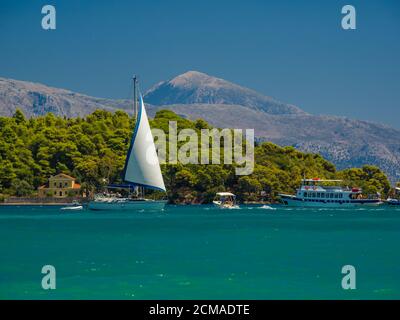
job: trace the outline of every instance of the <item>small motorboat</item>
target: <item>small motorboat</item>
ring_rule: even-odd
[[[400,205],[400,187],[396,187],[394,191],[394,194],[395,198],[390,198],[392,197],[387,198],[386,203],[386,204],[391,205]]]
[[[72,206],[62,207],[61,210],[82,210],[83,208],[83,206],[82,205],[78,205],[76,206]]]
[[[400,201],[399,199],[395,199],[389,198],[386,200],[386,204],[391,205],[400,205]]]
[[[82,210],[83,208],[83,207],[79,202],[75,201],[73,201],[71,205],[64,207],[61,208],[61,210]]]
[[[236,203],[236,195],[232,194],[234,193],[226,192],[219,192],[216,194],[216,198],[213,202],[213,204],[221,208],[228,208],[226,209],[235,208],[239,208],[239,207]]]

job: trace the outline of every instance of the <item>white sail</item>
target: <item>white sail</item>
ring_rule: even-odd
[[[140,95],[138,115],[135,128],[126,161],[125,168],[124,180],[138,186],[166,191],[154,142],[143,101],[142,97]]]

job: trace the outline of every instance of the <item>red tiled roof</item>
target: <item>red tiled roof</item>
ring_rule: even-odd
[[[80,189],[81,187],[81,185],[77,183],[75,183],[73,189]]]

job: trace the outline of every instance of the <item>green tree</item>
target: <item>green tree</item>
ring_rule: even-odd
[[[24,180],[14,179],[11,184],[11,188],[15,195],[20,197],[24,196],[28,196],[32,194],[33,190],[33,188],[28,182]]]
[[[24,124],[26,121],[25,117],[23,113],[20,109],[16,109],[15,114],[14,112],[13,119],[14,119],[16,124],[21,125],[19,124]]]

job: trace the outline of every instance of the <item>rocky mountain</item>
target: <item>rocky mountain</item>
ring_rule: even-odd
[[[118,109],[128,110],[132,109],[132,102],[125,100],[115,100],[92,97],[67,90],[49,87],[42,84],[8,79],[0,78],[0,116],[11,116],[19,107],[27,117],[42,115],[51,112],[58,115],[70,117],[83,116],[97,109],[104,109],[112,111]]]
[[[283,103],[249,89],[240,86],[219,78],[213,77],[203,73],[195,71],[189,71],[168,81],[162,81],[146,92],[145,97],[146,102],[155,105],[188,104],[217,104],[240,105],[245,106],[250,109],[262,111],[271,114],[306,114],[299,108],[292,105]]]
[[[400,180],[400,130],[376,123],[349,119],[343,117],[311,115],[294,106],[276,100],[235,84],[194,71],[190,71],[167,81],[157,84],[146,93],[145,100],[149,114],[153,116],[158,109],[169,109],[189,119],[203,118],[213,125],[222,128],[254,128],[258,138],[282,145],[291,145],[303,151],[319,153],[341,168],[372,164],[377,165],[387,172],[393,182]],[[12,116],[16,108],[21,108],[27,116],[41,115],[47,112],[69,117],[86,115],[99,108],[112,111],[118,109],[131,110],[132,102],[127,100],[116,100],[96,98],[61,89],[52,88],[39,84],[0,78],[0,115]]]

